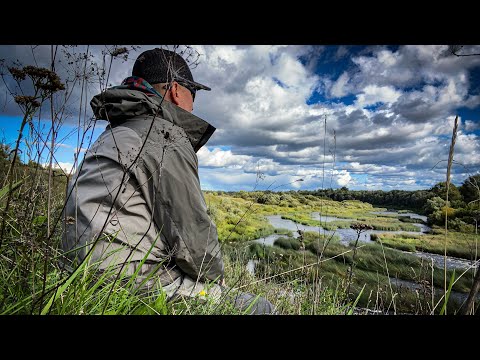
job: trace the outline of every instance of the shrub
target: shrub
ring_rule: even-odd
[[[282,248],[285,249],[299,250],[301,246],[300,242],[297,240],[292,238],[288,238],[283,237],[279,238],[274,242],[274,245]]]

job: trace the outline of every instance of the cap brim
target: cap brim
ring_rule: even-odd
[[[210,91],[211,89],[211,88],[199,83],[192,81],[188,81],[198,90],[203,90]]]
[[[177,75],[176,77],[175,75],[174,80],[175,80],[175,77],[178,78],[178,79],[186,82],[191,85],[197,90],[203,90],[210,91],[211,89],[211,88],[197,82],[183,78],[183,77]]]

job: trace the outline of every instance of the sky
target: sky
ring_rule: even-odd
[[[197,91],[193,113],[217,128],[208,143],[198,153],[200,182],[204,190],[246,191],[257,190],[309,190],[344,187],[357,190],[408,190],[427,189],[446,178],[446,168],[454,121],[458,114],[459,122],[452,171],[452,182],[458,186],[469,176],[480,172],[480,56],[453,56],[446,45],[378,45],[358,46],[256,45],[192,45],[193,50],[201,55],[192,70],[194,80],[213,88],[209,91]],[[112,46],[83,45],[58,50],[56,69],[62,79],[78,80],[69,87],[72,91],[66,106],[55,149],[55,164],[70,171],[75,163],[75,153],[79,150],[80,157],[105,128],[106,121],[90,121],[93,115],[89,105],[91,98],[100,92],[101,84],[92,72],[88,78],[88,87],[79,86],[85,62],[72,64],[74,58],[88,52],[87,68],[94,68],[91,62],[102,65],[102,54]],[[0,83],[0,137],[4,143],[14,145],[23,115],[8,90],[19,93],[20,89],[3,70],[4,76]],[[50,66],[52,46],[1,45],[0,53],[6,67],[17,61],[24,65]],[[108,85],[117,85],[130,74],[135,59],[142,51],[163,45],[132,47],[126,57],[114,59],[111,65],[107,55]],[[48,127],[51,121],[48,105],[35,119],[35,126],[42,131],[42,139],[49,143]],[[29,156],[28,127],[22,145],[23,160]],[[480,45],[461,48],[460,54],[480,53]],[[81,144],[78,128],[88,130]],[[24,93],[28,94],[28,86],[22,85]]]

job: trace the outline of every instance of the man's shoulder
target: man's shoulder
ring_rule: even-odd
[[[159,162],[160,155],[166,153],[169,157],[173,154],[195,160],[195,153],[187,136],[183,128],[159,116],[151,116],[134,117],[112,126],[108,126],[105,130],[87,152],[86,157],[105,158],[111,159],[128,167],[135,161],[147,157],[152,157]],[[142,155],[138,154],[142,151]]]
[[[107,126],[106,130],[103,132],[87,152],[86,157],[107,158],[117,162],[128,167],[133,162],[134,162],[142,146],[142,140],[138,133],[129,127],[125,126],[119,126],[113,127]]]
[[[168,116],[163,117],[158,115],[151,115],[136,119],[134,118],[128,121],[125,125],[136,131],[144,143],[146,148],[153,148],[158,150],[161,146],[167,149],[183,149],[191,155],[195,154],[188,136],[183,127],[168,119]]]
[[[170,120],[168,120],[160,115],[155,115],[145,115],[129,118],[113,127],[115,128],[122,127],[128,128],[136,132],[139,137],[143,140],[147,138],[153,142],[164,139],[168,139],[170,135],[183,137],[187,137],[183,128]],[[166,135],[167,131],[169,135]]]

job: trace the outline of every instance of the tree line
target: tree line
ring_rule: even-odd
[[[323,198],[341,202],[351,200],[356,200],[369,203],[375,206],[400,210],[407,209],[427,216],[429,225],[443,225],[446,213],[450,229],[466,232],[475,231],[480,221],[480,174],[467,177],[459,187],[449,184],[448,199],[446,203],[446,183],[441,181],[429,189],[409,191],[405,190],[393,190],[389,191],[377,190],[351,190],[346,187],[342,187],[338,189],[294,190],[280,192],[270,191],[256,191],[252,192],[242,191],[235,192],[213,191],[219,195],[223,194],[267,205],[277,205],[287,207],[293,207]]]

